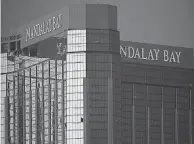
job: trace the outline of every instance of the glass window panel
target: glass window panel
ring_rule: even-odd
[[[73,69],[72,63],[68,63],[70,64],[67,64],[67,69],[68,71],[72,71]]]
[[[85,66],[86,68],[86,64],[84,63],[79,63],[77,66],[77,70],[82,70],[82,71],[86,69]]]
[[[67,123],[77,122],[81,122],[81,116],[67,116]],[[68,126],[69,128],[69,123]],[[72,124],[72,126],[73,126],[73,125]]]
[[[77,85],[83,85],[83,79],[81,78],[82,79],[77,79]]]
[[[68,108],[69,112],[69,115],[81,115],[79,114],[83,115],[83,108],[81,108],[77,105],[75,105],[79,108]]]
[[[75,85],[73,86],[77,85],[77,79],[72,79],[71,81],[71,85]]]
[[[74,78],[78,77],[78,73],[80,72],[77,71],[76,71],[72,72],[73,79]]]
[[[67,72],[67,83],[68,85],[69,81],[68,79],[73,78],[73,73],[71,72]]]
[[[78,69],[77,68],[78,64],[76,63],[72,63],[72,71],[77,71]]]
[[[73,94],[68,94],[68,96],[69,98],[73,97],[74,99],[72,100],[82,100],[83,98],[83,94],[81,93],[71,93]],[[69,100],[71,99],[67,99]]]
[[[75,101],[68,101],[67,104],[67,108],[79,107],[83,106],[80,104],[84,103],[81,101],[77,101],[73,100]]]
[[[67,93],[74,93],[75,91],[74,92],[73,87],[68,86],[67,91]],[[69,98],[69,95],[67,95],[67,98]]]
[[[86,72],[84,71],[79,72],[81,73],[80,77],[86,77]]]

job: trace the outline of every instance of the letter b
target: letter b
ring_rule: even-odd
[[[168,51],[166,50],[164,50],[164,60],[165,62],[169,61]]]

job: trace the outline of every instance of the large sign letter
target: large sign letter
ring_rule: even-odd
[[[26,29],[26,40],[27,42],[30,38],[30,28]]]
[[[166,50],[164,50],[164,60],[165,62],[169,61],[168,51]]]
[[[120,46],[120,53],[122,58],[123,54],[126,58],[127,56],[126,46],[124,50],[122,46]]]

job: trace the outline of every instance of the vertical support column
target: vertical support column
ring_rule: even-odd
[[[54,112],[55,110],[55,118],[54,116],[55,122],[55,129],[54,127],[55,131],[55,144],[58,144],[58,91],[57,80],[58,82],[57,75],[57,59],[55,59],[55,107]]]
[[[84,144],[90,144],[90,140],[91,138],[90,134],[91,134],[90,130],[89,115],[89,99],[88,95],[89,89],[88,84],[89,86],[89,82],[87,78],[83,78],[83,82],[84,88],[83,87],[84,101]]]
[[[21,141],[19,140],[21,139],[20,134],[20,128],[21,130],[20,125],[20,121],[21,123],[20,118],[20,97],[19,99],[20,95],[20,91],[19,84],[20,86],[19,80],[20,82],[19,75],[19,71],[17,74],[17,84],[18,82],[17,86],[18,90],[17,99],[17,144],[20,144]]]
[[[190,140],[190,144],[192,144],[192,140],[193,142],[192,137],[192,87],[190,87],[189,92],[190,95],[189,96],[190,101],[189,114],[189,140],[190,138],[189,142]]]
[[[178,131],[179,133],[178,128],[178,91],[176,87],[176,92],[175,99],[176,97],[175,104],[175,143],[178,144],[179,144],[178,140],[179,138]]]
[[[10,131],[9,126],[9,88],[7,76],[6,74],[6,95],[4,99],[4,109],[5,119],[4,117],[5,123],[5,144],[8,144],[9,142],[9,135]]]
[[[42,134],[42,138],[41,141],[42,139],[41,143],[44,144],[45,142],[45,138],[44,125],[45,127],[44,122],[44,63],[42,63],[42,96],[41,100],[42,98],[41,105],[42,105],[41,108],[41,115],[42,121],[41,119],[42,123],[41,130]]]
[[[147,144],[150,144],[150,111],[149,100],[149,96],[148,92],[149,88],[150,87],[146,86],[146,90],[147,104],[147,108],[146,112],[147,118]]]
[[[48,107],[49,107],[48,111],[49,117],[48,122],[49,120],[48,129],[48,134],[49,144],[51,144],[51,86],[49,83],[48,88]]]
[[[38,107],[38,97],[37,99],[39,90],[37,87],[38,83],[37,85],[37,66],[36,64],[35,71],[35,81],[36,79],[35,83],[36,82],[35,97],[35,130],[36,128],[35,133],[35,140],[36,144],[40,143],[38,141],[38,121],[37,123],[38,115],[38,111],[37,113],[38,109],[37,111]]]
[[[67,67],[67,63],[66,62],[65,73],[65,78],[66,80],[64,81],[65,83],[64,84],[65,88],[65,92],[63,93],[65,93],[64,102],[65,103],[64,105],[65,109],[64,107],[65,112],[64,116],[65,114],[65,121],[64,119],[65,123],[65,128],[66,126],[65,133],[65,143],[67,143]],[[67,55],[66,54],[66,56],[67,56]]]
[[[22,89],[23,95],[23,144],[26,144],[26,107],[25,103],[26,105],[25,91],[25,70],[23,70],[23,74],[22,85],[23,91]]]
[[[64,55],[62,55],[62,79],[61,88],[62,102],[62,144],[65,144],[65,133],[64,118],[64,98],[65,100],[64,96],[65,98],[64,91]]]
[[[113,144],[114,140],[113,142],[113,82],[111,78],[108,78],[108,144]]]
[[[32,96],[31,83],[31,67],[29,70],[29,79],[30,77],[29,82],[30,80],[29,85],[30,89],[29,93],[30,91],[29,96],[29,122],[30,120],[29,125],[29,144],[32,144]]]
[[[148,127],[148,133],[147,131],[148,135],[147,133],[148,136],[147,143],[150,144],[150,106],[148,106],[148,119],[147,123]]]
[[[48,114],[49,112],[49,117],[48,122],[49,120],[48,130],[49,144],[51,144],[51,90],[50,77],[50,60],[49,63],[49,67],[48,65],[49,69],[48,68],[49,72],[49,78],[48,91],[48,98],[49,102],[48,107],[49,107]]]
[[[135,94],[134,96],[135,92],[135,84],[133,84],[132,87],[132,144],[135,144],[135,140],[136,142],[135,137],[135,98],[134,100]]]
[[[52,138],[52,143],[55,144],[55,101],[54,100],[52,101],[53,105],[52,103],[53,107],[52,120],[52,129],[53,133],[52,134],[53,140]]]
[[[4,104],[5,116],[5,120],[4,118],[5,122],[5,144],[8,144],[9,142],[9,125],[8,118],[9,120],[9,115],[8,112],[9,114],[8,110],[9,112],[8,108],[9,107],[8,104],[9,106],[8,99],[7,95],[4,99]]]
[[[163,85],[162,88],[162,97],[161,110],[161,144],[164,144],[164,94]]]
[[[16,143],[15,138],[16,140],[15,136],[16,136],[15,132],[16,134],[15,128],[16,124],[15,126],[16,120],[15,121],[16,117],[15,119],[16,116],[15,111],[16,113],[15,108],[16,110],[15,103],[16,103],[15,98],[15,76],[13,76],[13,143]]]
[[[35,116],[36,126],[35,124],[36,131],[35,140],[36,144],[39,144],[38,137],[38,93],[39,89],[37,88],[36,87],[35,94]]]
[[[36,144],[40,144],[41,142],[41,138],[40,133],[41,135],[40,130],[41,130],[40,127],[40,97],[39,86],[37,78],[38,74],[37,70],[38,70],[36,65],[36,86],[35,95],[36,93],[35,98],[35,114],[36,128],[36,134],[35,138]]]
[[[36,144],[40,144],[41,142],[41,131],[40,122],[41,124],[40,119],[40,93],[39,89],[40,91],[39,87],[37,87],[35,93],[36,93],[35,100],[35,115],[36,119],[35,117],[36,123],[36,135],[35,140],[36,138]]]
[[[38,86],[38,78],[37,80],[38,72],[38,68],[36,64],[35,71],[35,75],[36,85],[36,89]]]
[[[8,126],[8,140],[9,144],[11,141],[11,137],[10,124],[11,126],[10,121],[11,123],[10,110],[11,105],[10,102],[10,83],[7,78],[7,74],[6,77],[6,81],[7,87],[6,92],[7,90],[7,96],[6,94],[7,98],[7,106],[8,106],[7,110],[7,114],[8,118],[7,116],[8,120],[7,118]]]

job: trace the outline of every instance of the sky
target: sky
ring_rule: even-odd
[[[151,43],[165,45],[178,46],[185,47],[194,48],[194,0],[1,0],[1,16],[2,20],[1,27],[2,36],[8,36],[13,33],[17,28],[30,22],[30,21],[41,17],[71,4],[88,3],[92,3],[109,4],[118,6],[118,26],[120,33],[120,39],[129,41]]]

